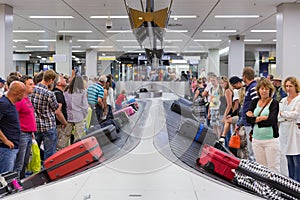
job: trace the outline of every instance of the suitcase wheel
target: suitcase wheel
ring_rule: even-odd
[[[207,162],[203,167],[205,170],[211,173],[215,172],[214,171],[214,164],[211,162]]]
[[[93,156],[93,161],[95,162],[99,160],[99,157],[97,156]]]

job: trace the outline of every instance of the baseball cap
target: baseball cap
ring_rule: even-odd
[[[239,82],[240,82],[244,81],[240,78],[236,76],[234,76],[230,78],[229,81],[231,85],[233,85]]]
[[[0,77],[0,82],[4,84],[6,81],[5,79],[4,81],[4,79]]]

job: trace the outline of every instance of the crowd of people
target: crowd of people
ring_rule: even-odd
[[[33,78],[16,72],[10,73],[6,80],[0,79],[1,88],[0,97],[0,174],[9,171],[18,171],[20,179],[26,177],[26,170],[30,157],[32,141],[34,138],[41,149],[41,161],[45,160],[58,151],[62,149],[84,136],[86,129],[99,124],[107,119],[113,118],[113,112],[118,109],[122,109],[122,101],[126,101],[126,91],[123,89],[119,99],[115,97],[115,84],[112,75],[103,75],[99,77],[92,77],[89,79],[84,76],[70,76],[59,74],[52,70],[38,72]],[[89,121],[87,117],[90,109],[91,116]],[[117,104],[115,104],[115,99],[118,99]]]
[[[122,108],[122,104],[126,99],[126,90],[120,90],[120,94],[116,95],[115,89],[116,85],[112,75],[101,75],[100,77],[70,76],[59,74],[52,70],[47,70],[39,73],[32,77],[14,72],[9,75],[6,80],[0,77],[0,128],[0,173],[8,171],[17,171],[22,179],[26,174],[26,169],[29,159],[32,139],[36,140],[38,144],[43,150],[41,160],[47,159],[57,151],[66,147],[74,140],[80,139],[84,134],[87,127],[95,126],[108,119],[113,118],[113,112]],[[239,157],[257,161],[275,171],[280,172],[300,182],[300,83],[296,77],[288,77],[283,80],[269,76],[267,78],[255,77],[255,71],[250,67],[244,67],[241,78],[237,76],[227,77],[223,76],[219,77],[213,73],[203,74],[197,78],[190,73],[186,80],[190,82],[190,90],[195,105],[198,109],[200,118],[218,134],[219,141],[227,145],[232,132],[237,132],[244,130],[246,137],[246,146],[242,149],[231,149],[233,153]],[[87,126],[87,120],[90,109],[91,116]]]
[[[282,173],[299,182],[300,182],[300,88],[300,84],[298,78],[291,76],[283,79],[270,75],[267,77],[255,77],[255,72],[253,68],[249,67],[244,67],[241,78],[237,76],[227,77],[219,77],[212,73],[208,73],[206,78],[192,78],[190,82],[190,90],[194,103],[194,109],[201,107],[205,112],[204,117],[208,126],[214,129],[215,133],[218,134],[219,141],[228,147],[228,142],[232,133],[244,131],[245,135],[245,140],[240,149],[235,149],[229,148],[235,155],[241,158],[252,160],[266,166],[276,172]]]

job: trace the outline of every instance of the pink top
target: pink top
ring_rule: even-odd
[[[23,132],[34,132],[37,130],[36,127],[36,123],[35,119],[34,108],[31,102],[28,97],[24,97],[21,101],[17,102],[16,103],[15,105],[19,115],[19,118],[21,130]]]
[[[117,98],[115,103],[118,105],[121,105],[124,100],[125,100],[126,96],[125,95],[121,93],[122,94],[119,94],[118,98]]]

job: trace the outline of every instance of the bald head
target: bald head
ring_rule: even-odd
[[[26,87],[25,84],[19,81],[13,81],[10,85],[9,89],[7,93],[7,98],[9,98],[11,102],[15,103],[16,102],[21,101],[24,96],[26,91]]]

